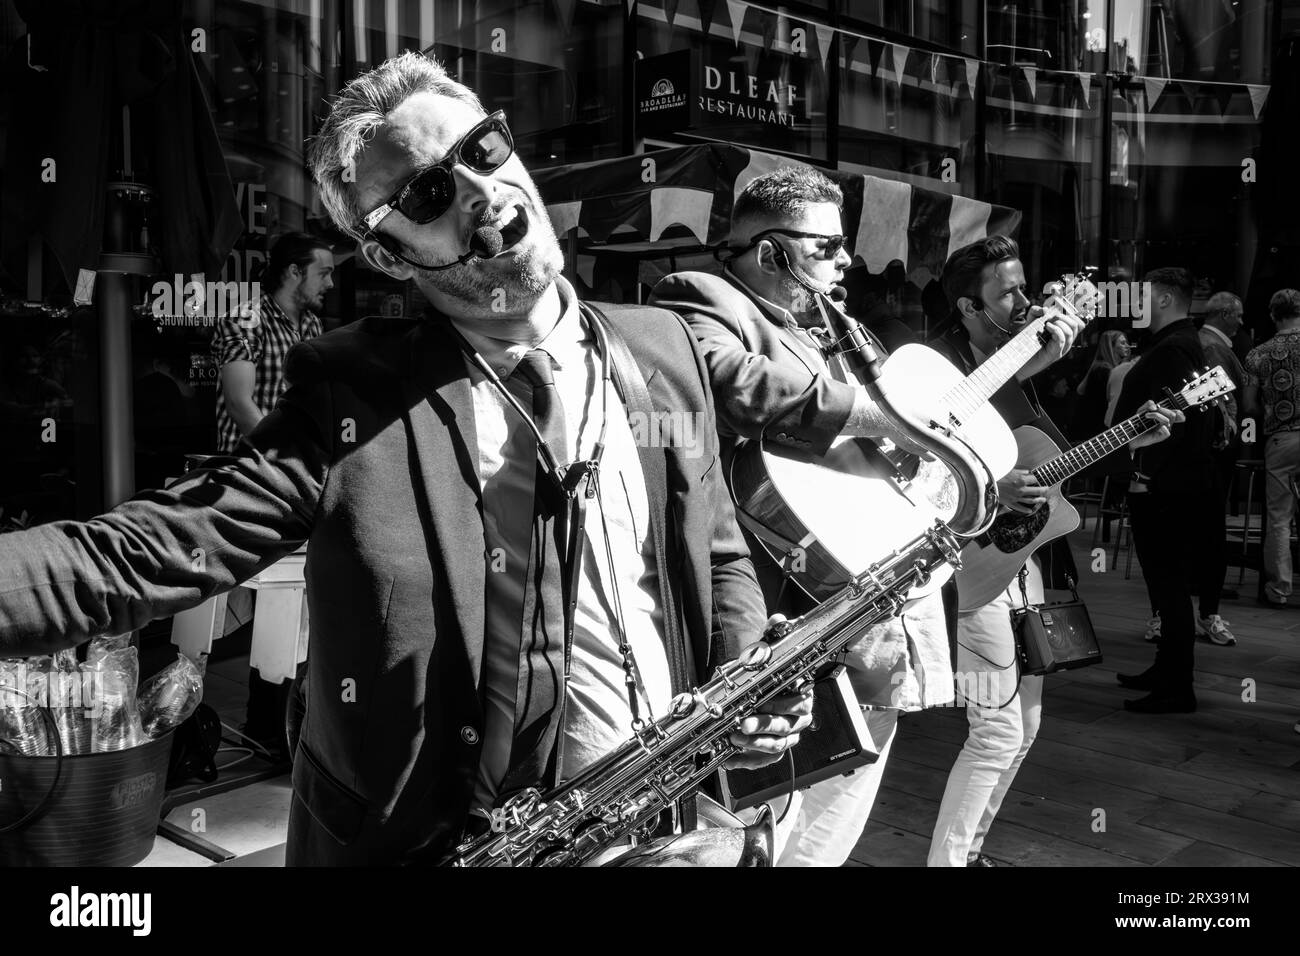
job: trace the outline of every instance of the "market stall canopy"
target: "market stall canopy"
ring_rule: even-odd
[[[783,165],[799,164],[795,160],[733,145],[710,144],[672,148],[609,160],[540,170],[533,173],[558,237],[575,235],[583,252],[610,251],[656,257],[720,247],[725,242],[735,196],[754,178]],[[845,222],[857,261],[875,275],[895,260],[902,262],[910,279],[920,286],[937,277],[950,251],[990,234],[1016,235],[1022,215],[1017,210],[860,173],[820,170],[840,184],[845,196]]]

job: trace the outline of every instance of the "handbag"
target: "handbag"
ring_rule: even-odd
[[[1100,646],[1085,604],[1079,598],[1073,577],[1066,576],[1073,600],[1032,606],[1028,600],[1026,584],[1027,571],[1023,567],[1018,576],[1024,607],[1011,610],[1012,626],[1022,675],[1035,676],[1102,663],[1103,658]]]

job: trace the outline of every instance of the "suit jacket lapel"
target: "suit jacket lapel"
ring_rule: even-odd
[[[470,386],[462,354],[456,343],[436,327],[436,319],[425,318],[411,334],[409,345],[410,367],[402,382],[411,441],[430,518],[430,551],[439,575],[445,580],[475,686],[482,692],[482,663],[484,639],[485,541],[483,531],[476,428]]]

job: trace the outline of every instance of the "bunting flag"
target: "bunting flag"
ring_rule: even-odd
[[[1077,76],[1080,83],[1081,95],[1085,108],[1090,110],[1091,80],[1091,74],[1087,73],[1078,73]]]
[[[741,0],[727,0],[727,5],[731,23],[733,38],[735,45],[739,45],[745,14],[748,6]]]
[[[1030,93],[1030,102],[1036,102],[1036,89],[1037,69],[1033,67],[1022,67],[1024,77],[1028,85]]]
[[[854,61],[853,56],[856,49],[861,38],[855,34],[841,32],[841,42],[840,40],[842,64],[846,70],[849,70]],[[868,73],[870,65],[868,61]]]
[[[760,11],[760,27],[762,39],[762,50],[774,50],[777,37],[778,16],[764,11]]]
[[[706,36],[708,35],[717,9],[718,0],[698,0],[698,5],[702,28],[702,33]]]
[[[670,31],[673,29],[678,7],[680,0],[663,0],[663,7],[665,15]]]
[[[978,60],[974,59],[965,59],[964,61],[967,81],[968,93],[972,100],[975,98],[977,79],[980,65]]]
[[[887,46],[882,42],[877,42],[868,38],[867,45],[868,61],[873,75],[880,76],[882,71],[886,69],[884,58],[884,53]]]
[[[637,0],[625,0],[625,4],[627,15],[629,18],[632,14],[633,7]]]
[[[1191,113],[1195,113],[1198,105],[1201,86],[1200,81],[1183,81],[1176,84],[1189,102],[1189,108]]]
[[[1270,87],[1266,85],[1248,85],[1248,89],[1255,119],[1259,119],[1260,114],[1269,93]]]
[[[816,23],[814,25],[820,52],[824,63],[829,65],[829,59],[833,36],[835,31],[832,26]]]
[[[1147,112],[1152,112],[1162,92],[1169,81],[1165,78],[1159,77],[1144,77],[1143,82],[1145,89],[1147,104]]]
[[[554,0],[557,12],[565,34],[567,34],[571,31],[577,0]]]
[[[892,59],[896,82],[901,86],[903,79],[907,61],[910,51],[909,47],[897,43],[892,46]]]
[[[1215,91],[1221,117],[1227,113],[1229,104],[1236,93],[1238,88],[1236,84],[1231,84],[1225,83],[1218,86]]]

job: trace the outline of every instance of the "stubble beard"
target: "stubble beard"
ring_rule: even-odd
[[[520,244],[487,263],[477,258],[453,268],[437,272],[419,271],[414,280],[428,298],[432,292],[459,305],[467,315],[486,317],[516,315],[526,312],[553,285],[563,268],[563,257],[550,220],[535,190],[516,201],[528,216],[528,233]]]
[[[812,314],[815,309],[815,303],[812,294],[792,278],[784,277],[780,280],[782,290],[790,304],[789,309],[794,316],[803,316]]]

